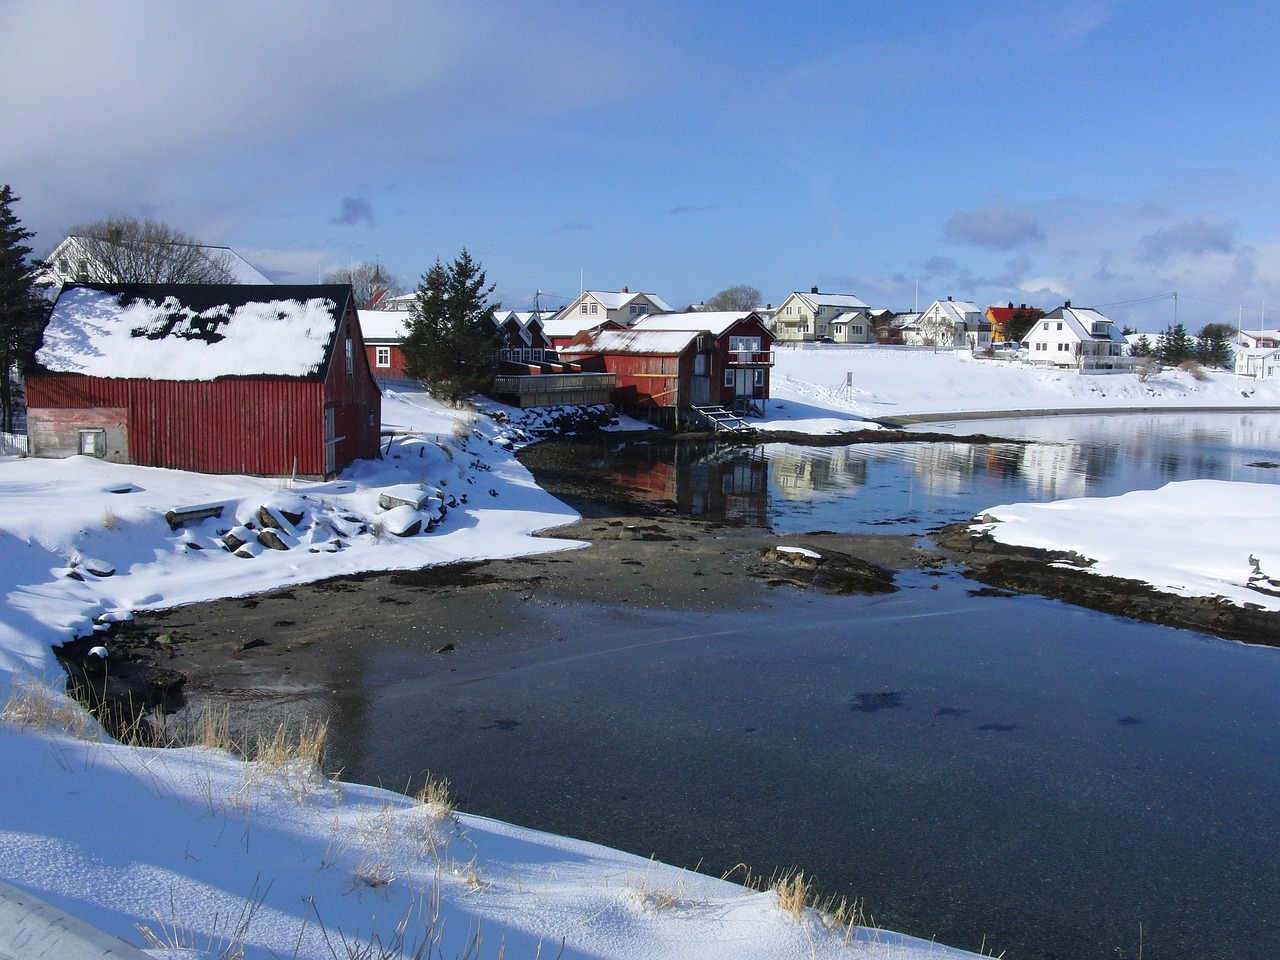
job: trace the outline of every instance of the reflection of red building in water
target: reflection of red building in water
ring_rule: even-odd
[[[769,397],[769,375],[773,363],[772,336],[755,312],[704,312],[647,316],[627,328],[610,325],[581,332],[559,351],[561,358],[579,365],[584,370],[611,373],[617,378],[612,401],[621,409],[655,416],[663,421],[679,423],[691,406],[721,406],[744,415],[763,412]]]
[[[635,448],[625,462],[615,461],[611,473],[612,480],[641,499],[656,503],[672,503],[682,512],[699,518],[735,520],[754,526],[767,526],[769,495],[768,487],[769,469],[768,460],[751,447],[680,443],[673,447],[650,445]]]

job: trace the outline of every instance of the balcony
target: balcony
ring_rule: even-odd
[[[726,364],[731,367],[754,367],[773,366],[775,362],[773,351],[737,351],[726,353]]]

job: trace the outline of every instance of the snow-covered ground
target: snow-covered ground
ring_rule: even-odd
[[[1134,374],[1080,374],[1002,360],[973,358],[967,352],[935,354],[931,349],[888,348],[875,346],[811,345],[800,348],[777,347],[766,422],[781,421],[778,427],[818,433],[849,429],[846,417],[888,418],[935,414],[947,415],[1010,411],[1040,412],[1100,409],[1280,407],[1280,382],[1255,380],[1221,372],[1206,373],[1203,381],[1186,371],[1168,370],[1142,383]]]
[[[511,452],[522,439],[510,425],[436,405],[419,394],[388,394],[383,425],[401,432],[383,462],[359,464],[328,484],[198,474],[107,464],[81,457],[56,462],[0,457],[0,587],[6,602],[0,629],[0,701],[9,701],[0,731],[0,877],[158,956],[211,958],[217,956],[325,958],[423,953],[429,956],[650,958],[775,957],[943,957],[946,948],[870,929],[835,929],[815,913],[789,914],[775,896],[602,848],[458,813],[382,790],[327,781],[308,760],[252,765],[206,748],[159,750],[122,747],[106,740],[60,693],[61,674],[49,647],[136,610],[250,593],[347,573],[578,548],[577,542],[535,539],[530,534],[574,520],[573,512],[538,488]],[[933,354],[829,347],[779,351],[767,424],[815,433],[857,429],[865,416],[1109,407],[1280,406],[1280,390],[1227,375],[1170,374],[1140,385],[1134,376],[1081,377]],[[1251,553],[1265,572],[1280,569],[1280,559],[1263,551],[1277,531],[1220,511],[1204,518],[1197,504],[1248,504],[1263,515],[1280,516],[1277,488],[1203,481],[1117,499],[992,508],[1001,529],[1029,544],[1076,550],[1099,560],[1098,569],[1133,577],[1133,555],[1116,545],[1145,538],[1143,556],[1161,555],[1172,570],[1138,569],[1165,589],[1226,593]],[[172,508],[221,503],[224,516],[172,530],[163,515]],[[429,497],[423,509],[380,507],[380,492]],[[403,538],[394,532],[406,511],[431,529]],[[279,528],[262,539],[288,549],[272,549],[257,540],[266,516]],[[1174,550],[1192,536],[1214,549]],[[236,552],[222,549],[227,529],[239,534]],[[1100,531],[1097,542],[1078,539],[1085,527]]]

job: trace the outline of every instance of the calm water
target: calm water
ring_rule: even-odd
[[[336,700],[332,744],[348,778],[401,786],[429,770],[453,781],[461,808],[719,873],[745,862],[766,875],[775,867],[802,866],[828,892],[859,898],[879,924],[971,949],[985,945],[1012,958],[1272,958],[1280,955],[1280,816],[1280,649],[1245,646],[1104,615],[1033,597],[976,597],[968,580],[911,572],[894,595],[864,599],[769,588],[750,612],[691,616],[604,606],[568,609],[543,596],[527,604],[530,635],[566,637],[554,647],[498,656],[441,676],[403,652],[385,654]],[[980,429],[1008,436],[1042,434],[1052,443],[974,447],[956,444],[818,449],[772,446],[749,452],[704,451],[677,465],[637,450],[600,465],[623,482],[703,516],[732,516],[784,530],[883,528],[919,532],[1001,502],[1116,493],[1196,476],[1278,481],[1277,471],[1247,464],[1280,460],[1280,418],[1215,416],[1016,421]]]
[[[922,425],[919,430],[989,435],[1037,442],[981,444],[961,443],[860,445],[820,448],[771,443],[754,449],[660,443],[635,445],[614,455],[607,468],[617,481],[656,501],[675,501],[688,514],[713,519],[729,518],[771,527],[780,533],[823,529],[858,533],[879,527],[893,533],[918,532],[966,518],[983,509],[1003,503],[1117,495],[1134,489],[1154,489],[1174,480],[1216,479],[1280,483],[1280,414],[1224,415],[1170,415],[1166,414],[1019,419]]]

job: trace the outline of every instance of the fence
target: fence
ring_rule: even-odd
[[[25,456],[29,453],[28,439],[25,433],[18,434],[5,432],[0,432],[0,454],[6,455],[19,454]]]

